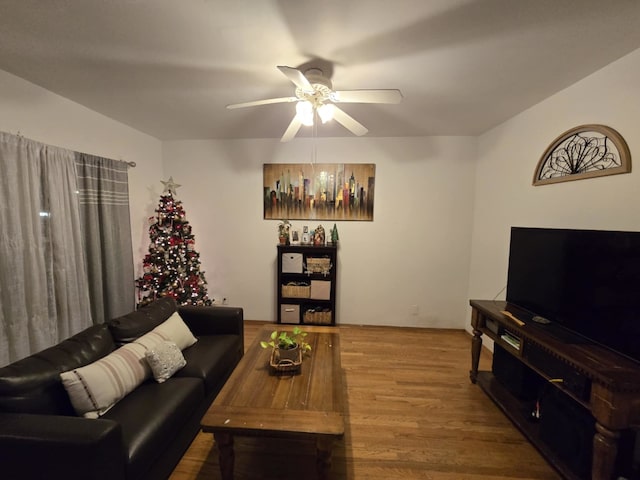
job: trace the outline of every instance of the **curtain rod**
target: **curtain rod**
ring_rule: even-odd
[[[136,162],[132,161],[126,161],[121,158],[117,159],[122,162],[127,164],[130,168],[135,168],[136,166]]]
[[[134,168],[137,166],[136,162],[132,161],[126,161],[121,158],[118,160],[121,161],[127,164],[130,168]],[[22,134],[20,130],[19,129],[15,135],[20,138],[25,138],[23,134]]]

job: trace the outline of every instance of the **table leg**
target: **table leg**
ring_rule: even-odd
[[[474,327],[473,330],[472,344],[471,355],[471,369],[469,374],[471,382],[475,384],[477,379],[479,364],[480,357],[482,346],[482,332]]]
[[[592,469],[592,479],[604,478],[609,479],[614,477],[618,448],[618,443],[620,436],[620,432],[608,428],[596,421],[595,425],[596,431],[593,442]]]
[[[317,458],[316,462],[318,477],[319,479],[323,480],[328,478],[332,462],[332,450],[334,439],[330,437],[323,436],[319,436],[317,440]]]
[[[214,438],[219,450],[219,461],[222,480],[233,480],[234,472],[234,462],[233,435],[226,433],[215,433]]]

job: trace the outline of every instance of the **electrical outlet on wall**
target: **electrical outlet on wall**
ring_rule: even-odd
[[[411,305],[410,308],[410,314],[414,316],[415,316],[419,315],[419,306],[417,305]]]
[[[228,303],[228,298],[223,294],[216,294],[211,297],[213,299],[213,303],[218,306],[223,305],[227,305]]]

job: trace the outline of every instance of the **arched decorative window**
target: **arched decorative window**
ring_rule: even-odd
[[[541,185],[615,174],[627,173],[631,172],[631,157],[629,149],[624,139],[615,129],[602,125],[593,124],[579,126],[571,129],[564,133],[554,140],[546,150],[538,163],[533,180],[533,185]]]

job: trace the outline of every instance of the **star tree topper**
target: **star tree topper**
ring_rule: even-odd
[[[173,176],[171,176],[168,181],[161,181],[163,184],[165,188],[164,187],[163,193],[165,192],[176,193],[177,188],[181,186],[181,184],[179,184],[175,183],[172,177]]]

